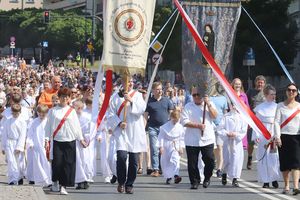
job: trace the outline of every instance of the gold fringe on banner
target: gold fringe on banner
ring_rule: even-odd
[[[143,77],[145,74],[145,69],[143,68],[136,68],[130,67],[118,66],[114,65],[114,66],[107,65],[103,65],[104,69],[104,71],[109,70],[111,70],[116,73],[121,75],[126,74],[130,74],[131,76],[135,74],[141,74]]]

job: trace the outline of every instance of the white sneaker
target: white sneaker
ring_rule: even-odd
[[[60,191],[58,181],[54,182],[53,182],[51,187],[51,191],[55,192],[59,192]]]
[[[68,195],[68,193],[65,188],[65,187],[62,186],[60,192],[61,195]]]
[[[110,177],[105,177],[104,183],[109,184],[110,182]]]

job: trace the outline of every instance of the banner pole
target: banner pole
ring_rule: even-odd
[[[148,86],[147,94],[145,99],[146,105],[148,102],[151,91],[152,86],[156,75],[157,73],[159,63],[161,59],[161,58],[166,46],[167,45],[170,38],[173,32],[177,21],[180,13],[178,12],[174,23],[171,30],[165,43],[159,57],[157,61],[152,75]]]

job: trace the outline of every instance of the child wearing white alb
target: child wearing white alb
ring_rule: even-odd
[[[233,105],[230,111],[224,115],[217,129],[217,133],[220,135],[224,142],[223,147],[223,158],[224,160],[223,165],[222,184],[225,185],[227,184],[227,176],[232,179],[232,185],[235,187],[239,187],[238,180],[240,178],[243,164],[244,157],[244,153],[242,140],[246,134],[247,130],[247,124],[241,119],[241,115],[239,113],[236,109],[234,105]]]
[[[52,184],[51,177],[51,169],[50,164],[46,156],[45,143],[45,127],[47,120],[48,107],[44,105],[37,106],[37,111],[38,117],[34,119],[28,129],[26,144],[28,161],[30,157],[31,162],[26,162],[28,163],[27,170],[27,179],[29,180],[29,184],[32,184],[44,186],[48,186]]]
[[[2,140],[2,153],[6,155],[7,166],[8,170],[8,184],[11,185],[23,184],[23,180],[22,173],[20,166],[24,152],[25,143],[27,126],[26,122],[23,117],[20,116],[21,110],[21,106],[18,104],[13,104],[11,107],[12,117],[6,120],[3,125]]]
[[[180,116],[180,112],[177,110],[173,110],[170,116],[171,120],[166,123],[160,127],[160,130],[158,138],[159,144],[158,143],[161,156],[161,166],[164,176],[166,179],[166,184],[170,184],[173,177],[176,184],[180,183],[182,179],[179,175],[180,163],[180,158],[183,153],[184,141],[184,130],[183,126],[179,123]]]

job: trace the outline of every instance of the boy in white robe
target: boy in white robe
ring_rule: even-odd
[[[45,143],[45,126],[47,121],[46,117],[48,112],[48,107],[44,105],[38,105],[37,110],[38,118],[34,119],[28,129],[27,136],[26,144],[27,148],[27,153],[28,161],[30,157],[31,163],[27,162],[28,163],[27,170],[27,179],[29,180],[29,184],[33,184],[45,186],[52,184],[51,177],[51,168],[46,156]]]
[[[75,183],[77,183],[77,185],[76,189],[88,189],[89,186],[88,181],[88,174],[89,156],[90,156],[88,151],[80,145],[80,144],[77,140],[76,145],[76,166]],[[76,111],[77,114],[79,119],[81,129],[84,137],[87,142],[87,138],[89,135],[91,119],[89,115],[86,114],[88,113],[83,112],[84,105],[82,101],[81,100],[77,100],[73,102],[73,106]]]
[[[20,166],[24,152],[25,143],[26,135],[26,129],[27,125],[25,119],[20,116],[21,110],[21,106],[18,104],[13,104],[11,107],[12,114],[12,118],[5,120],[3,127],[2,138],[2,153],[6,155],[6,159],[8,166],[8,181],[9,185],[23,184],[23,176],[21,166]]]
[[[220,135],[224,142],[223,147],[223,155],[224,161],[223,165],[222,184],[225,185],[227,184],[227,176],[232,179],[232,185],[235,187],[239,187],[238,180],[240,178],[243,164],[244,157],[244,153],[242,140],[246,134],[247,130],[247,124],[242,120],[240,115],[234,106],[232,106],[231,111],[224,115],[217,129],[218,134]]]
[[[271,142],[265,138],[262,134],[253,131],[253,137],[256,142],[258,147],[256,152],[257,160],[258,160],[257,167],[258,182],[263,183],[263,188],[269,188],[269,183],[272,183],[273,188],[278,188],[278,182],[277,182],[280,178],[279,161],[279,157],[278,152],[274,146],[268,145]],[[263,91],[265,96],[266,101],[260,104],[253,109],[256,115],[261,121],[267,129],[273,137],[274,133],[274,123],[275,115],[277,107],[277,103],[275,103],[276,91],[274,87],[268,84]]]
[[[161,166],[163,173],[165,179],[166,177],[166,184],[170,184],[173,176],[175,185],[176,184],[180,183],[182,179],[179,175],[180,163],[180,158],[183,153],[184,141],[184,128],[179,122],[180,117],[180,113],[178,110],[174,110],[170,115],[171,119],[166,123],[160,127],[160,130],[158,138],[159,143],[158,146],[160,151],[161,157]]]

